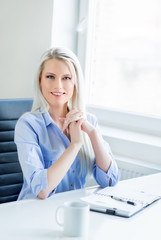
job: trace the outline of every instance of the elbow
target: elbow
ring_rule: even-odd
[[[47,198],[48,196],[47,191],[43,190],[38,194],[37,198],[38,196],[39,199],[43,199],[42,200]]]
[[[113,178],[111,182],[111,185],[109,186],[114,186],[119,182],[120,178],[120,172],[117,172],[119,173],[115,176]]]

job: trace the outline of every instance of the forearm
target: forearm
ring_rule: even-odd
[[[89,135],[90,140],[95,154],[96,162],[97,166],[105,172],[107,173],[108,170],[111,164],[111,162],[112,160],[110,155],[107,151],[107,149],[105,149],[104,144],[98,133],[96,129],[93,129],[93,130]]]
[[[44,190],[39,193],[38,197],[43,199],[47,197],[53,189],[57,187],[57,186],[61,181],[66,174],[76,157],[80,149],[81,145],[76,143],[77,144],[71,143],[69,146],[58,160],[52,164],[52,166],[48,168],[47,173],[47,180],[48,184],[47,189]]]

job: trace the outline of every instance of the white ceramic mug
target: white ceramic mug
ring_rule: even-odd
[[[65,202],[63,206],[58,207],[56,211],[56,221],[60,226],[64,226],[64,234],[71,237],[79,237],[86,236],[88,235],[89,221],[89,205],[86,203],[81,202],[77,202],[69,201],[70,202]],[[64,214],[63,221],[61,221],[61,215],[63,209]]]

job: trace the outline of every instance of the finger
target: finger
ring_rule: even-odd
[[[71,122],[73,122],[71,120],[73,117],[78,111],[77,109],[74,109],[72,110],[68,113],[67,114],[65,120],[64,119],[63,131],[67,128],[70,123]]]
[[[66,118],[70,118],[74,116],[75,114],[79,114],[84,113],[79,109],[75,109],[71,110],[71,111],[67,113]]]
[[[79,112],[81,113],[76,113],[72,115],[71,115],[67,118],[66,119],[64,122],[63,129],[63,131],[68,127],[70,123],[77,121],[80,119],[84,118],[84,116],[83,112]]]
[[[65,120],[63,126],[63,131],[65,131],[68,127],[70,123],[69,121]]]
[[[66,119],[65,117],[59,117],[59,121],[63,122],[64,123]]]
[[[85,120],[85,118],[81,118],[80,121],[79,119],[77,123],[80,128],[82,124]]]
[[[71,123],[79,121],[80,119],[84,119],[84,116],[77,116],[73,118],[68,120],[65,120],[63,127],[63,132]]]
[[[66,114],[66,118],[67,117],[74,114],[79,111],[79,110],[75,108],[73,109]]]
[[[75,112],[74,114],[70,115],[67,116],[66,119],[68,122],[75,121],[79,120],[81,118],[83,118],[81,117],[85,114],[81,111],[77,111],[79,112]]]

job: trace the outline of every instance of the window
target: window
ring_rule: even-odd
[[[161,116],[161,9],[161,0],[137,0],[133,1],[125,0],[96,0],[95,3],[93,22],[92,27],[93,27],[92,32],[90,28],[88,53],[89,59],[88,73],[90,81],[89,103],[92,104],[104,106],[112,109],[148,115]]]
[[[97,117],[104,139],[107,140],[117,161],[134,162],[144,165],[150,164],[155,168],[160,169],[161,163],[160,159],[161,153],[161,68],[161,13],[160,15],[161,4],[161,0],[137,0],[133,1],[123,0],[81,0],[80,5],[79,22],[77,30],[78,34],[77,54],[83,68],[85,76],[85,84],[87,95],[87,110],[92,113]]]

